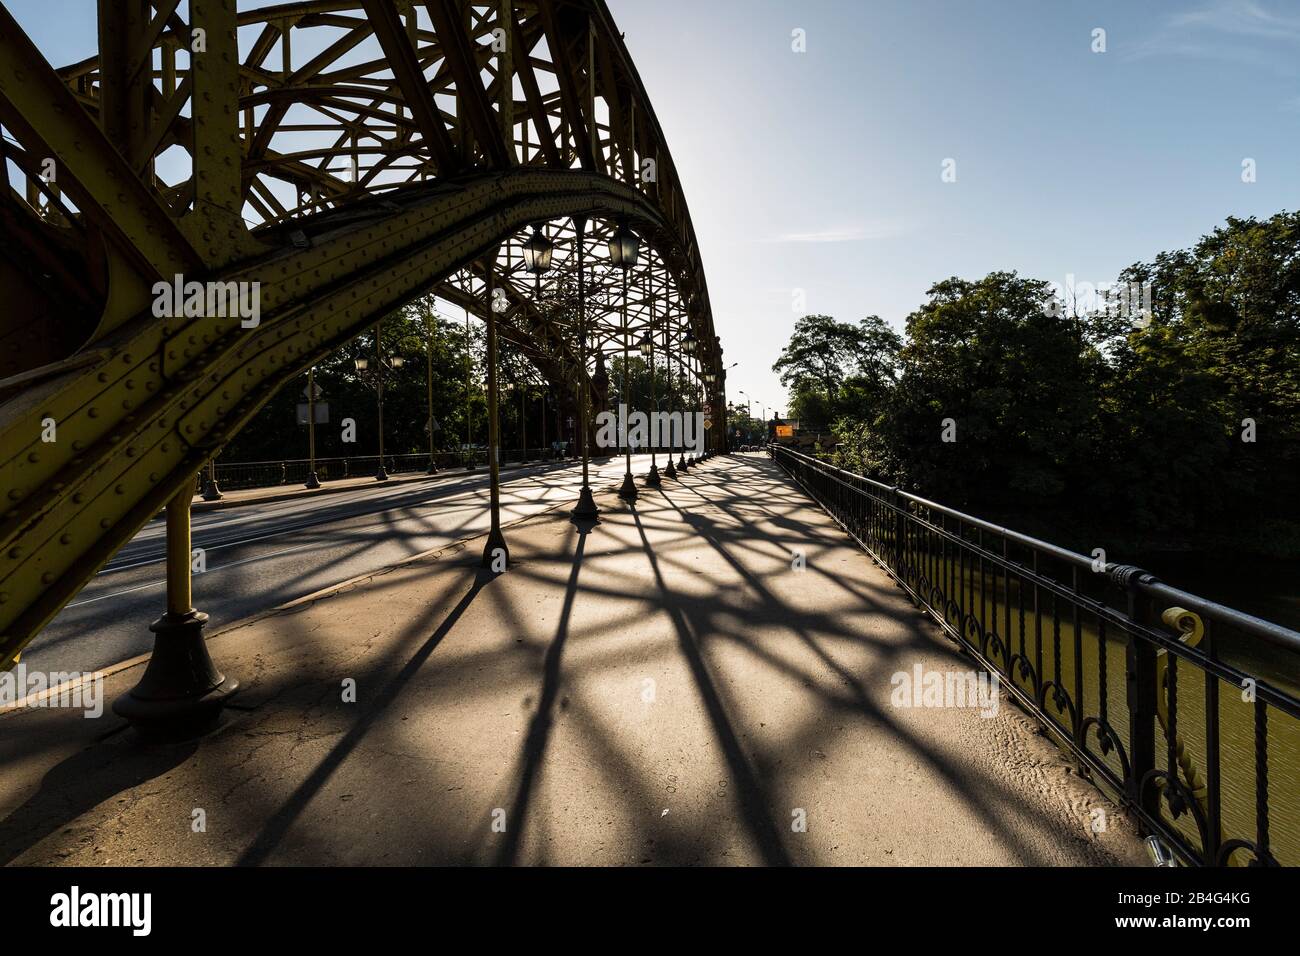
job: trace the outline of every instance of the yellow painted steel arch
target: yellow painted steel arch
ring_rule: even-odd
[[[124,17],[120,30],[166,49],[188,40],[206,24],[209,50],[181,76],[165,56],[146,110],[111,78],[131,76],[130,44],[55,74],[0,9],[0,119],[30,157],[49,151],[67,163],[59,191],[27,183],[30,221],[0,220],[0,229],[19,228],[28,255],[84,273],[95,309],[90,336],[69,355],[46,355],[0,380],[0,663],[5,667],[118,549],[192,478],[197,468],[244,425],[281,385],[383,317],[533,224],[575,217],[631,221],[654,252],[660,320],[694,330],[706,353],[714,340],[703,273],[686,209],[648,104],[602,2],[549,0],[494,4],[495,20],[456,0],[415,4],[400,0],[319,0],[239,14],[239,25],[262,30],[247,58],[237,57],[232,0],[191,0],[191,23],[178,23],[168,2],[101,3],[101,14]],[[392,125],[394,153],[419,156],[423,165],[404,182],[343,189],[325,168],[274,153],[257,127],[237,127],[242,102],[276,84],[280,98],[293,103],[295,89],[321,85],[306,67],[263,78],[248,62],[266,54],[267,35],[304,24],[327,24],[382,42],[393,64],[393,89],[380,91],[395,113],[363,117],[387,136]],[[256,328],[243,328],[238,317],[154,315],[152,288],[177,274],[196,281],[258,283],[262,316]],[[266,171],[304,183],[302,208],[281,208],[250,231],[238,207]],[[496,81],[474,89],[479,40],[505,28],[531,53],[511,66],[498,55]],[[187,137],[194,165],[191,183],[166,187],[149,173],[155,154]],[[544,94],[535,74],[544,38],[557,88]],[[458,102],[453,114],[438,105],[450,85]],[[511,71],[524,89],[522,103],[510,101]],[[528,124],[506,124],[516,106],[530,113]],[[653,179],[637,175],[643,157],[655,159]],[[599,94],[609,115],[598,123],[594,103]],[[185,118],[174,101],[181,96],[192,108]],[[60,289],[41,292],[58,305]],[[515,309],[527,298],[510,289]]]

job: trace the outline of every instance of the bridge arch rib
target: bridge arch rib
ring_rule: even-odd
[[[0,488],[0,668],[4,667],[105,562],[287,381],[411,299],[432,291],[483,314],[482,297],[460,271],[499,247],[504,251],[492,279],[508,296],[503,332],[563,365],[574,366],[573,333],[534,310],[532,286],[520,281],[518,247],[527,226],[589,218],[588,263],[613,222],[626,220],[644,237],[650,255],[628,315],[635,335],[652,327],[677,342],[690,330],[708,349],[714,342],[706,285],[686,207],[652,109],[601,0],[471,3],[456,0],[315,0],[236,14],[231,0],[191,0],[189,23],[165,0],[101,3],[101,55],[57,72],[44,63],[0,7],[0,30],[0,121],[26,157],[52,154],[60,164],[59,190],[32,181],[24,161],[0,226],[19,240],[18,247],[89,276],[75,298],[57,283],[23,289],[37,315],[72,309],[87,337],[65,352],[12,348],[0,382]],[[236,316],[155,317],[150,290],[173,271],[188,280],[258,283],[261,311],[258,326],[244,329]],[[619,327],[607,319],[619,291],[614,271],[597,265],[588,271],[592,360],[614,347]],[[147,68],[133,71],[128,52],[105,39],[118,34],[152,38]],[[317,155],[281,142],[308,132],[345,138]],[[189,158],[187,177],[167,185],[164,154],[179,147]],[[31,90],[72,107],[54,120]],[[574,260],[573,239],[554,226],[561,260]],[[200,26],[209,37],[207,52],[184,56]],[[0,345],[22,343],[24,330],[0,326]],[[319,27],[333,38],[310,46],[299,39]],[[265,66],[279,46],[282,70]],[[242,58],[234,42],[253,38]],[[266,179],[294,185],[291,196]],[[346,156],[348,178],[332,163]],[[35,80],[19,86],[16,70]]]

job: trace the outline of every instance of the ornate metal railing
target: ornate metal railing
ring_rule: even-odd
[[[1136,814],[1144,831],[1159,838],[1183,863],[1205,865],[1300,865],[1300,634],[1169,586],[1142,570],[1074,553],[778,446],[768,446],[773,459],[951,636],[997,677],[1002,688],[1077,757],[1081,771],[1112,792]]]

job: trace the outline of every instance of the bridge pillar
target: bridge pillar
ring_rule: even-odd
[[[209,655],[202,632],[209,615],[192,608],[191,501],[194,489],[191,481],[166,504],[166,614],[150,626],[155,635],[154,649],[144,675],[134,689],[114,703],[113,711],[130,722],[143,734],[150,737],[174,739],[187,737],[202,732],[216,719],[224,703],[238,689],[238,682],[219,673]]]

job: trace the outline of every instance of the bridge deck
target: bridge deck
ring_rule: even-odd
[[[210,642],[217,663],[245,685],[224,726],[196,744],[144,747],[112,717],[91,721],[70,710],[19,710],[0,719],[0,861],[28,863],[266,863],[407,864],[444,862],[582,864],[1105,864],[1142,862],[1133,828],[1008,704],[986,719],[974,709],[893,707],[891,677],[901,671],[968,671],[972,667],[833,524],[764,458],[716,459],[641,499],[635,513],[605,494],[603,521],[582,534],[561,513],[534,518],[507,530],[516,567],[497,579],[476,569],[481,542],[411,563],[221,633]],[[104,684],[110,700],[136,682],[139,668],[113,673]],[[340,701],[344,678],[357,681],[357,703]],[[1093,809],[1107,814],[1107,832],[1092,833]],[[206,833],[191,830],[195,809],[206,811]],[[806,570],[792,569],[793,552],[805,553]]]

